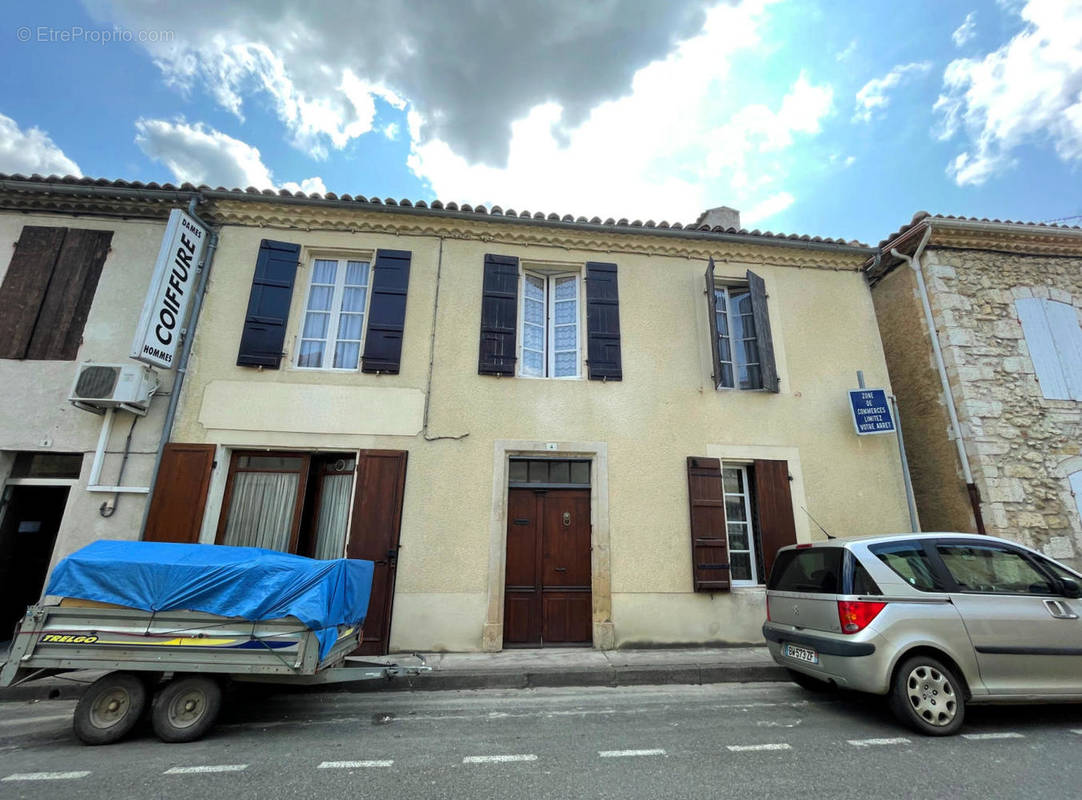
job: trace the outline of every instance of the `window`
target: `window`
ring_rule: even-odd
[[[874,545],[869,548],[881,561],[910,585],[921,591],[946,591],[934,572],[927,552],[921,542],[895,542],[878,545]]]
[[[713,378],[716,389],[764,390],[772,392],[779,392],[779,380],[775,363],[764,279],[750,271],[746,272],[744,282],[719,280],[716,276],[714,263],[711,258],[706,274],[706,286]]]
[[[992,546],[951,544],[939,544],[937,548],[942,561],[962,592],[1013,594],[1055,594],[1048,578],[1037,570],[1027,559],[1017,552]]]
[[[1082,401],[1082,328],[1079,324],[1078,311],[1071,305],[1042,298],[1021,298],[1016,301],[1016,308],[1041,390],[1044,398]]]
[[[521,310],[522,338],[520,375],[531,377],[578,378],[581,360],[579,337],[579,276],[575,274],[547,274],[525,271],[523,275],[523,288]]]
[[[756,566],[755,535],[751,510],[751,500],[748,477],[748,468],[743,466],[723,464],[722,474],[725,506],[726,528],[729,551],[731,579],[734,585],[753,585],[759,583]]]
[[[369,290],[370,262],[365,260],[330,259],[318,258],[313,260],[308,294],[298,351],[297,366],[302,368],[356,370],[359,364]]]

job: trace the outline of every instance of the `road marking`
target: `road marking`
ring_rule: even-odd
[[[786,743],[770,743],[768,744],[746,745],[730,745],[726,748],[733,752],[772,751],[790,750],[791,746]]]
[[[394,764],[393,760],[372,760],[368,761],[326,761],[321,763],[318,768],[341,769],[366,768],[377,767],[390,767]]]
[[[598,751],[598,755],[603,758],[614,757],[632,757],[643,756],[666,755],[665,749],[643,749],[641,750]]]
[[[182,767],[175,767],[167,770],[162,774],[188,774],[205,773],[238,772],[247,769],[248,764],[230,764],[228,765],[213,765]]]
[[[4,781],[26,781],[49,780],[63,780],[84,778],[90,775],[91,771],[73,771],[71,772],[50,772],[28,773],[18,773],[10,775],[2,779]]]
[[[72,715],[67,714],[31,717],[26,717],[18,719],[0,721],[0,726],[7,726],[23,724],[39,723],[62,720],[70,720]]]
[[[470,756],[463,758],[462,764],[489,763],[526,762],[536,761],[538,757],[534,754],[517,754],[515,755]]]
[[[1075,734],[1082,735],[1082,729],[1072,729],[1071,732]]]
[[[963,738],[974,740],[987,740],[1006,739],[1025,738],[1022,734],[1015,732],[995,732],[991,733],[978,733],[962,734]]]
[[[910,739],[903,737],[896,737],[894,738],[875,738],[859,740],[848,740],[848,743],[857,747],[883,746],[903,744],[910,744]]]

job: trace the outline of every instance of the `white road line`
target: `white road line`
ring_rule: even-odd
[[[462,764],[491,763],[522,762],[530,762],[538,760],[536,754],[518,754],[516,755],[501,755],[479,756],[471,756],[463,758]]]
[[[360,768],[383,767],[392,767],[394,760],[370,760],[368,761],[325,761],[319,764],[318,768],[323,769],[347,769]]]
[[[640,750],[599,751],[598,755],[603,758],[618,757],[634,757],[643,756],[666,755],[665,749],[642,749]]]
[[[790,750],[791,746],[786,743],[770,743],[768,744],[746,745],[730,745],[726,748],[732,752],[774,751]]]
[[[963,738],[974,740],[985,740],[1008,739],[1025,738],[1022,734],[1015,732],[995,732],[991,733],[978,733],[962,734]]]
[[[27,773],[17,773],[4,777],[1,781],[27,781],[50,780],[64,780],[85,778],[92,773],[89,771],[74,771],[70,772],[49,772]]]
[[[1072,728],[1071,733],[1079,735],[1082,735],[1082,729],[1073,729]]]
[[[848,740],[848,744],[858,747],[883,746],[906,744],[910,744],[910,739],[903,737],[896,737],[894,738],[875,738],[859,740]]]
[[[213,765],[182,767],[175,767],[167,770],[162,774],[185,774],[206,773],[237,772],[247,770],[248,764],[229,764],[227,765]]]

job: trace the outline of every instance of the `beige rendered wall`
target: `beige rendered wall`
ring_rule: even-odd
[[[139,221],[63,215],[3,213],[0,220],[0,279],[9,267],[10,255],[24,225],[113,230],[111,249],[105,261],[84,331],[77,361],[0,360],[0,395],[4,411],[0,415],[0,451],[80,452],[84,454],[81,478],[72,482],[52,562],[96,539],[138,539],[146,495],[122,494],[114,514],[107,518],[99,515],[99,507],[114,495],[86,492],[92,459],[101,429],[102,417],[73,407],[68,400],[79,362],[130,363],[129,353],[165,227],[165,221]],[[149,413],[137,421],[123,478],[124,485],[146,487],[150,479],[173,374],[161,370],[161,395],[153,399]],[[116,484],[125,441],[133,416],[126,412],[117,412],[101,476],[102,484]],[[10,469],[10,459],[0,460],[0,483],[7,479]]]
[[[504,489],[500,442],[534,443],[535,451],[554,456],[601,442],[605,507],[592,509],[596,528],[605,526],[607,553],[595,555],[595,567],[609,572],[595,577],[595,633],[609,621],[613,646],[670,642],[758,642],[763,615],[763,591],[751,588],[713,596],[692,593],[685,459],[692,454],[751,459],[770,454],[790,460],[798,537],[812,537],[802,504],[837,536],[906,530],[909,524],[894,438],[855,436],[845,396],[862,368],[870,386],[889,386],[872,303],[855,255],[845,271],[779,266],[771,257],[793,258],[795,251],[741,245],[756,263],[734,260],[735,247],[717,242],[718,276],[742,279],[749,266],[766,280],[782,391],[778,394],[714,390],[711,381],[702,242],[690,241],[688,254],[656,254],[649,236],[609,237],[595,248],[544,237],[534,229],[496,225],[441,239],[436,235],[387,234],[387,215],[357,216],[355,229],[382,228],[380,233],[225,228],[174,439],[223,445],[337,449],[382,448],[410,450],[391,649],[478,650],[492,598],[503,590],[498,560]],[[354,253],[385,247],[413,251],[401,375],[387,376],[237,368],[234,364],[259,241],[263,236],[302,244],[306,256],[326,249]],[[579,268],[590,259],[619,265],[623,382],[482,377],[477,372],[483,260],[487,252]],[[427,441],[420,433],[430,352],[437,268],[441,271],[434,349]],[[297,282],[287,346],[292,356],[306,284],[306,266]],[[204,533],[212,530],[221,500],[213,486]],[[611,589],[607,612],[596,596],[600,585]],[[344,404],[353,410],[344,426],[333,420]],[[304,404],[283,402],[288,390],[302,393]],[[253,415],[270,431],[250,430]],[[225,470],[218,469],[213,484],[221,487]]]

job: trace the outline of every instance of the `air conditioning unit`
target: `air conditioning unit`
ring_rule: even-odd
[[[151,397],[158,388],[159,382],[156,374],[143,364],[97,364],[88,362],[80,364],[69,399],[76,407],[100,414],[111,408],[118,408],[143,416],[149,408]]]

